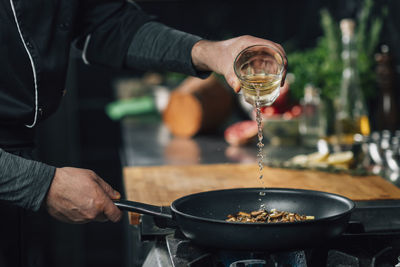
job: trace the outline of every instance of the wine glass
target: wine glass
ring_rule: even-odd
[[[234,62],[234,71],[239,80],[245,100],[254,106],[258,105],[258,107],[271,105],[279,95],[280,90],[279,90],[283,74],[285,68],[284,63],[284,57],[278,49],[268,45],[254,45],[244,49],[239,53]]]

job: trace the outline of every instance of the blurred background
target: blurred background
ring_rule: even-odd
[[[368,138],[375,132],[381,137],[386,133],[394,136],[399,128],[400,51],[398,47],[400,43],[400,2],[395,0],[346,0],[330,1],[326,0],[236,1],[136,1],[146,12],[157,16],[158,20],[172,27],[212,40],[219,40],[246,34],[268,39],[282,44],[287,53],[289,61],[289,85],[274,105],[262,111],[265,119],[272,122],[265,125],[266,143],[277,146],[296,145],[315,146],[318,139],[323,138],[330,145],[346,145],[346,131]],[[141,71],[127,72],[85,65],[76,54],[72,52],[66,89],[67,94],[58,113],[41,125],[38,142],[40,149],[39,153],[44,162],[57,166],[72,166],[92,169],[117,189],[122,191],[120,148],[122,144],[120,119],[129,115],[139,115],[147,110],[135,110],[117,105],[119,100],[144,95],[143,88],[148,88],[159,93],[160,109],[166,105],[168,93],[175,89],[185,77],[174,73],[150,73]],[[92,223],[84,225],[68,225],[53,220],[42,226],[48,233],[49,255],[48,266],[126,266],[128,256],[125,247],[127,238],[124,233],[125,223]],[[358,81],[346,81],[351,85],[347,91],[359,91],[358,95],[362,95],[361,107],[350,124],[359,124],[350,130],[338,122],[337,109],[345,96],[346,78],[342,67],[347,57],[342,55],[345,48],[339,23],[345,18],[352,18],[355,23],[354,35],[356,39]],[[226,122],[215,127],[215,133],[221,135],[229,124],[239,121],[252,119],[254,115],[253,109],[234,95],[233,111]],[[366,116],[367,122],[360,122],[361,116]]]

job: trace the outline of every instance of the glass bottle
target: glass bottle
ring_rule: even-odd
[[[302,109],[302,115],[299,124],[299,129],[301,136],[302,144],[307,147],[315,147],[319,139],[325,136],[326,132],[326,121],[324,111],[324,107],[323,103],[320,98],[320,93],[318,89],[314,86],[310,84],[306,84],[304,91],[304,98],[300,102]]]
[[[376,54],[375,58],[377,65],[376,67],[377,81],[378,88],[380,92],[378,99],[376,114],[376,122],[378,130],[388,130],[395,131],[398,127],[398,123],[397,104],[395,92],[395,72],[393,64],[393,59],[391,54],[387,45],[381,45],[381,52]]]
[[[342,52],[343,68],[341,86],[339,99],[337,99],[336,108],[335,131],[339,144],[349,145],[353,143],[355,134],[361,134],[365,136],[370,135],[370,125],[366,106],[362,90],[360,86],[359,75],[357,67],[357,55],[356,42],[354,33],[355,25],[354,21],[350,19],[343,19],[340,24],[342,35]]]

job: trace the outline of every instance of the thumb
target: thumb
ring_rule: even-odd
[[[231,72],[231,73],[226,74],[225,78],[230,87],[237,93],[239,92],[241,88],[240,87],[240,83],[238,79],[235,74]]]
[[[105,204],[103,212],[106,217],[113,222],[117,222],[121,219],[122,215],[122,211],[116,206],[114,204],[111,200],[108,199],[107,203]]]
[[[108,196],[112,199],[115,200],[120,199],[121,197],[120,193],[112,188],[109,184],[102,179],[103,178],[98,177],[97,182]]]
[[[106,201],[103,212],[107,219],[111,220],[112,222],[116,222],[120,220],[122,216],[122,212],[118,209],[110,199],[106,199]],[[107,195],[112,199],[118,199],[121,197],[120,193],[115,190],[107,183],[101,178],[97,176],[97,182]]]

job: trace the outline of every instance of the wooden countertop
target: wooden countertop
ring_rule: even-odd
[[[293,170],[265,167],[263,173],[263,179],[258,179],[258,166],[254,164],[212,164],[208,165],[153,166],[143,167],[126,167],[123,171],[125,191],[127,199],[151,204],[168,206],[174,200],[185,195],[198,192],[218,189],[252,187],[269,187],[292,188],[316,190],[339,194],[347,197],[355,201],[382,200],[387,199],[400,199],[400,189],[379,176],[351,176],[347,174],[337,174],[306,170]],[[131,223],[138,224],[138,215],[131,214]]]

